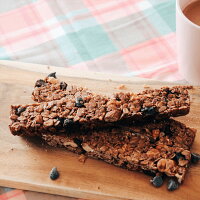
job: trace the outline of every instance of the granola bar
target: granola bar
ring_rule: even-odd
[[[176,177],[180,184],[183,181],[191,160],[191,156],[190,147],[192,146],[195,136],[195,130],[187,127],[183,124],[171,119],[165,120],[129,126],[118,126],[103,130],[86,132],[86,134],[75,133],[59,135],[53,135],[50,133],[43,134],[41,137],[51,146],[60,146],[76,153],[84,153],[89,157],[102,160],[108,163],[127,169],[155,173],[153,174],[161,173],[171,177]]]
[[[190,102],[188,92],[185,88],[179,87],[171,87],[173,88],[166,87],[155,90],[146,90],[139,94],[129,93],[117,93],[112,98],[92,93],[80,91],[74,92],[67,96],[60,98],[62,99],[26,105],[21,105],[11,106],[11,113],[10,118],[12,121],[10,128],[11,132],[15,135],[27,134],[31,135],[40,134],[49,130],[52,134],[57,133],[68,132],[73,129],[90,129],[107,126],[111,123],[113,124],[120,123],[131,123],[134,121],[140,121],[147,120],[152,118],[159,119],[169,118],[170,116],[177,117],[175,116],[185,115],[189,112],[190,106]],[[57,94],[59,95],[63,94],[59,89]]]

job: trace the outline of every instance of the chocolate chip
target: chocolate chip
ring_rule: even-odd
[[[40,87],[45,85],[46,84],[44,80],[40,79],[36,81],[35,86],[36,87]]]
[[[58,78],[56,76],[56,72],[52,72],[54,73],[51,73],[47,76],[49,77]]]
[[[77,138],[75,138],[73,139],[74,143],[75,143],[79,146],[81,146],[82,142],[82,140]]]
[[[155,187],[159,187],[162,186],[163,182],[163,178],[160,176],[156,176],[150,181]]]
[[[64,120],[64,118],[58,117],[57,119],[58,123],[56,123],[58,127],[59,126],[63,126]]]
[[[200,160],[200,155],[196,153],[191,153],[191,162],[195,164],[199,162],[198,161]]]
[[[75,106],[81,108],[82,107],[86,107],[84,106],[84,102],[82,98],[83,97],[77,97],[76,99]]]
[[[23,107],[19,107],[17,110],[16,114],[19,115],[24,111],[27,109]]]
[[[149,137],[150,144],[154,144],[156,141],[153,137]]]
[[[66,127],[67,127],[73,124],[73,119],[65,119],[63,123],[63,126]]]
[[[143,115],[147,116],[151,116],[155,114],[156,112],[155,107],[144,107],[146,108],[141,108],[141,111]]]
[[[170,125],[166,125],[163,131],[165,134],[171,137],[172,135],[172,133]]]
[[[180,158],[185,158],[180,152],[176,152],[175,155],[174,160],[176,160],[178,162]]]
[[[143,173],[149,176],[153,176],[153,178],[156,174],[153,172],[149,170],[143,170]]]
[[[64,82],[60,82],[60,89],[62,90],[66,90],[67,86],[68,85]]]
[[[56,167],[53,167],[51,171],[50,172],[49,176],[51,179],[52,180],[56,180],[59,176],[59,172],[58,172]]]
[[[178,184],[174,179],[171,179],[168,181],[167,188],[169,191],[173,191],[177,189],[178,189],[179,185]]]

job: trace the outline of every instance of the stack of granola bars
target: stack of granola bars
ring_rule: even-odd
[[[9,126],[12,134],[22,136],[38,136],[45,140],[49,145],[64,147],[68,150],[89,157],[102,160],[108,163],[130,170],[137,170],[154,176],[151,182],[157,187],[162,186],[164,176],[171,177],[168,184],[168,189],[173,190],[177,189],[179,184],[183,181],[190,164],[199,160],[199,155],[189,152],[195,137],[195,130],[190,128],[183,124],[170,118],[188,114],[190,109],[190,101],[187,89],[183,86],[170,87],[164,87],[160,89],[146,90],[137,94],[128,92],[124,93],[117,93],[110,97],[98,94],[81,87],[71,86],[64,82],[60,82],[57,78],[55,73],[52,73],[43,80],[37,80],[32,95],[32,99],[37,103],[26,105],[19,105],[11,106],[10,118],[12,121]]]

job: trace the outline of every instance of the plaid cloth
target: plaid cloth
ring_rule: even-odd
[[[175,0],[16,0],[2,0],[0,3],[0,59],[14,60],[73,68],[83,70],[88,70],[113,73],[128,76],[136,76],[160,80],[173,81],[182,79],[178,72],[176,56],[175,25]],[[19,190],[0,189],[0,200],[27,200],[28,198],[23,191]]]
[[[0,59],[17,60],[21,61],[66,67],[83,70],[88,70],[119,74],[129,76],[136,76],[160,80],[173,81],[183,78],[178,74],[176,57],[175,36],[175,0],[70,0],[7,0],[5,1],[0,1]]]

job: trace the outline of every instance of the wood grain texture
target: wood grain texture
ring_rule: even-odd
[[[177,200],[197,200],[200,195],[200,165],[192,166],[188,174],[184,183],[179,190],[172,192],[168,192],[166,188],[166,183],[159,189],[154,188],[149,182],[149,177],[137,172],[132,172],[118,168],[100,161],[88,159],[84,165],[77,160],[78,156],[63,149],[54,148],[44,145],[36,139],[29,139],[11,135],[7,125],[10,123],[9,116],[10,104],[32,103],[30,96],[36,80],[45,76],[44,74],[24,71],[17,69],[11,69],[0,65],[0,166],[1,170],[0,177],[0,185],[10,187],[48,193],[82,198],[87,199],[102,199],[117,200],[121,199],[148,200],[172,199]],[[135,91],[139,91],[143,90],[144,80],[126,80],[125,78],[119,82],[112,81],[112,77],[103,82],[103,77],[99,80],[85,78],[59,77],[63,80],[69,83],[88,87],[97,92],[109,94],[118,91],[117,87],[123,82],[126,86],[128,90]],[[191,113],[188,116],[176,118],[190,126],[198,129],[197,135],[193,147],[193,151],[200,153],[200,123],[200,88],[196,88],[191,91],[192,99]],[[53,166],[57,167],[61,175],[59,179],[55,181],[51,181],[47,175]],[[152,82],[147,83],[153,88],[159,88],[162,83]]]

